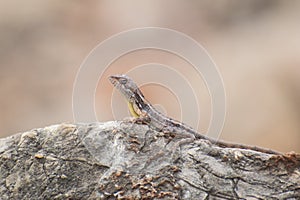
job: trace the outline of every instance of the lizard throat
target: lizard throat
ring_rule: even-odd
[[[139,116],[140,118],[141,112],[133,102],[128,102],[128,107],[130,112],[132,116],[138,118]]]

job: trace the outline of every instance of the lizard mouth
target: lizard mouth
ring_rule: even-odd
[[[115,86],[117,86],[117,87],[121,85],[125,85],[127,82],[128,78],[124,75],[113,75],[109,76],[109,79],[111,83]]]
[[[118,84],[118,77],[116,76],[109,76],[109,79],[111,83],[115,86],[119,85]]]

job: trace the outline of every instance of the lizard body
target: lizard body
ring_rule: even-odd
[[[109,79],[114,86],[123,94],[128,102],[129,109],[132,115],[136,117],[145,118],[147,122],[149,122],[150,126],[154,128],[159,131],[168,132],[176,134],[184,138],[190,138],[192,141],[196,139],[202,139],[207,140],[216,145],[227,148],[235,148],[248,149],[261,152],[263,153],[281,155],[281,153],[272,150],[259,147],[239,144],[235,144],[217,140],[201,134],[196,131],[192,128],[185,124],[170,118],[164,115],[158,111],[147,101],[142,93],[134,81],[129,77],[125,75],[114,75],[109,77]]]

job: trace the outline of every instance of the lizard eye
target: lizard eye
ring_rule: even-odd
[[[127,83],[127,79],[123,78],[122,78],[120,79],[119,80],[120,84],[126,84]]]

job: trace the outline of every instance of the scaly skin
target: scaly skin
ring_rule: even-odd
[[[170,118],[164,115],[158,111],[147,101],[142,93],[134,81],[129,77],[125,75],[114,75],[109,77],[109,79],[114,86],[121,92],[128,102],[130,112],[134,117],[138,117],[147,122],[154,128],[159,131],[173,133],[181,138],[188,138],[187,142],[188,141],[193,141],[196,139],[202,139],[207,140],[216,145],[226,148],[234,148],[247,149],[264,153],[271,154],[282,155],[282,153],[271,150],[259,147],[237,144],[229,143],[213,139],[199,133],[187,125],[185,124]]]

